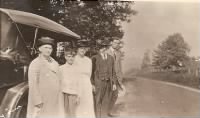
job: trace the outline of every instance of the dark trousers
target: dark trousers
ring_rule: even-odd
[[[109,114],[112,114],[113,112],[114,106],[117,100],[118,96],[118,88],[117,86],[117,90],[111,92],[111,99],[110,97],[111,101],[109,107],[109,112],[108,110]]]
[[[95,104],[95,109],[96,117],[98,118],[102,118],[108,116],[109,108],[111,100],[111,93],[112,95],[111,85],[110,81],[102,80],[98,80],[98,82],[95,87],[96,87],[95,96],[94,94]]]

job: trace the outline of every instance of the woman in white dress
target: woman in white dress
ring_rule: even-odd
[[[77,108],[76,115],[77,117],[81,117],[94,118],[95,116],[94,110],[94,106],[92,90],[92,85],[90,79],[92,71],[92,64],[91,60],[87,57],[85,56],[87,44],[83,44],[86,42],[79,42],[78,45],[77,56],[76,54],[74,63],[78,68],[77,74],[79,77],[79,88],[80,102]]]

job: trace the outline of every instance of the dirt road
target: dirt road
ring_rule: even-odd
[[[200,116],[200,92],[198,91],[193,91],[179,87],[173,86],[148,79],[140,78],[142,77],[136,77],[138,78],[133,78],[125,79],[128,81],[125,81],[125,85],[127,92],[124,96],[119,98],[117,102],[116,109],[120,114],[120,117],[136,117],[140,116],[151,117],[157,117],[161,118],[168,117],[179,117],[186,116],[192,118],[190,117],[195,117]]]

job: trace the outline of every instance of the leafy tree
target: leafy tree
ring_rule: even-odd
[[[188,59],[188,54],[190,51],[190,49],[188,45],[184,40],[183,36],[179,33],[175,33],[175,34],[168,36],[168,38],[161,43],[158,47],[158,49],[154,51],[153,60],[153,65],[156,66],[161,67],[159,68],[165,69],[175,67],[180,67],[185,66],[185,63]]]
[[[92,42],[94,42],[91,44],[95,44],[96,40],[102,40],[106,38],[118,37],[120,39],[123,37],[124,33],[121,26],[121,22],[130,22],[130,16],[135,14],[134,10],[131,9],[131,2],[103,2],[97,1],[99,2],[86,1],[88,2],[68,2],[65,6],[65,18],[61,19],[62,24],[80,35],[81,37],[91,41]]]
[[[150,66],[151,65],[150,52],[148,49],[144,54],[143,61],[142,62],[141,69],[148,69]]]
[[[0,6],[1,8],[5,8],[17,10],[29,12],[33,12],[31,11],[33,10],[31,6],[31,1],[29,0],[1,0],[0,2]]]

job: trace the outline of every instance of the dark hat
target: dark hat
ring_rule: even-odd
[[[110,41],[106,40],[98,40],[97,42],[97,46],[100,47],[105,47],[110,46]]]
[[[77,46],[80,47],[88,47],[89,45],[89,41],[85,40],[80,40],[77,42]]]
[[[118,37],[113,37],[111,38],[112,42],[114,40],[120,40],[120,38]]]
[[[42,37],[38,39],[38,43],[37,46],[39,47],[43,45],[48,44],[54,46],[54,39],[53,39],[49,37]]]
[[[69,48],[65,49],[64,55],[65,54],[66,55],[70,55],[75,56],[76,54],[76,53],[73,49]]]

